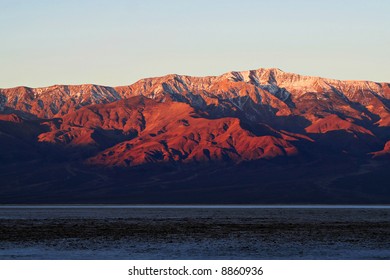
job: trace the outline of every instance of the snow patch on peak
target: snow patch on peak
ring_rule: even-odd
[[[288,74],[277,68],[260,68],[256,70],[238,71],[232,71],[224,74],[216,78],[223,79],[227,79],[231,81],[242,81],[253,84],[258,85],[260,80],[263,80],[263,83],[266,82],[268,83],[269,78],[272,77],[284,74]]]
[[[241,72],[233,71],[227,73],[222,75],[221,77],[225,79],[227,79],[231,81],[237,82],[242,81],[244,81],[244,78]]]

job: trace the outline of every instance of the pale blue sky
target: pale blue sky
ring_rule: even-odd
[[[342,79],[370,80],[390,82],[390,0],[368,0],[330,0],[326,1],[292,0],[263,1],[239,0],[198,0],[194,1],[176,0],[94,0],[30,0],[0,0],[0,88],[22,85],[35,87],[56,84],[72,84],[91,83],[115,86],[131,84],[141,78],[175,73],[200,76],[221,74],[233,70],[246,70],[264,67],[276,67],[288,72]]]

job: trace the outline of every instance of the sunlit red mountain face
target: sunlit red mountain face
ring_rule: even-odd
[[[58,85],[45,88],[20,87],[0,90],[0,118],[1,170],[2,178],[0,203],[23,202],[93,202],[148,203],[152,202],[193,203],[291,203],[361,203],[390,203],[390,190],[387,186],[390,149],[390,84],[361,81],[341,81],[286,73],[278,69],[260,69],[251,71],[231,72],[216,77],[193,77],[177,75],[143,79],[130,86],[110,87],[93,85],[65,86]]]

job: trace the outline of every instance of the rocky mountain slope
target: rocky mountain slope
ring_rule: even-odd
[[[381,159],[386,163],[389,156],[390,126],[390,84],[364,81],[341,81],[286,73],[278,69],[259,69],[250,71],[230,72],[220,76],[196,77],[177,75],[143,79],[129,86],[111,87],[92,85],[67,86],[59,85],[43,88],[20,87],[0,90],[0,141],[2,152],[0,156],[4,166],[18,166],[28,162],[49,159],[61,163],[72,177],[75,173],[72,169],[75,163],[88,168],[112,167],[131,168],[145,166],[149,168],[168,166],[179,168],[195,165],[196,172],[205,164],[209,168],[240,165],[251,162],[258,164],[284,159],[301,164],[325,161],[330,158],[334,161],[355,163]],[[329,176],[325,171],[319,176]]]

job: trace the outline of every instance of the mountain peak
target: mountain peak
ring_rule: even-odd
[[[388,123],[386,115],[389,109],[390,88],[388,84],[382,84],[365,81],[344,81],[308,76],[285,72],[278,68],[260,68],[255,70],[241,71],[231,71],[218,76],[195,77],[183,75],[171,74],[160,77],[142,79],[131,85],[112,88],[110,87],[90,84],[78,85],[56,85],[44,88],[33,88],[21,87],[10,89],[0,89],[0,110],[7,108],[29,113],[42,118],[49,118],[65,114],[70,110],[93,104],[103,104],[140,95],[162,102],[169,100],[187,103],[197,109],[204,109],[213,105],[217,111],[230,110],[231,105],[248,118],[255,119],[263,118],[267,111],[278,112],[279,115],[288,114],[295,110],[297,115],[302,113],[298,110],[311,111],[311,108],[301,108],[301,104],[308,104],[309,100],[315,100],[316,104],[327,107],[322,103],[326,103],[337,97],[344,107],[353,112],[355,118],[360,119],[368,115],[373,120],[377,115],[381,120],[380,124]],[[365,107],[364,112],[351,105],[355,102]],[[342,109],[334,109],[334,105],[330,113],[345,114]],[[255,106],[272,106],[274,109],[261,110]],[[249,108],[245,107],[253,103]]]

